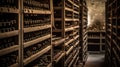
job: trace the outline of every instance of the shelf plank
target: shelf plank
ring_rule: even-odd
[[[113,48],[113,51],[116,57],[120,64],[120,56],[118,56],[117,51],[116,53],[115,48]]]
[[[0,56],[7,54],[14,51],[18,50],[18,45],[15,45],[1,50],[0,51]]]
[[[16,63],[10,66],[11,67],[19,67],[18,64],[19,63]]]
[[[0,12],[7,13],[19,13],[19,9],[15,8],[10,8],[4,7],[0,7]]]
[[[0,39],[8,37],[10,37],[18,35],[18,30],[14,30],[16,31],[4,32],[6,33],[0,33]]]
[[[65,61],[65,65],[69,66],[66,64],[70,61],[68,60],[72,60],[73,56],[77,51],[75,49],[67,58]]]
[[[77,41],[74,46],[75,48],[79,43],[79,41]]]
[[[74,39],[70,39],[69,41],[65,43],[65,47],[66,46],[69,44],[74,41]]]
[[[88,57],[88,53],[87,52],[85,56],[84,54],[84,56],[83,59],[84,57],[83,62],[86,62]]]
[[[48,67],[52,67],[52,63],[51,63],[46,66]]]
[[[68,31],[73,31],[75,29],[72,27],[68,28],[65,28],[66,33]]]
[[[65,18],[65,21],[73,21],[73,18]]]
[[[51,34],[50,34],[43,36],[39,38],[29,41],[24,43],[24,48],[28,47],[34,44],[38,43],[47,39],[51,37]]]
[[[65,53],[62,53],[58,58],[54,60],[57,64],[58,63],[60,59],[64,56],[65,56]]]
[[[118,44],[115,44],[115,45],[120,52],[120,46],[119,48]]]
[[[88,35],[83,36],[83,40],[84,40],[88,37],[87,36]]]
[[[79,19],[73,19],[73,21],[79,21]]]
[[[72,57],[74,55],[70,54],[68,58],[67,56],[67,59],[65,60],[65,64],[66,66],[68,62]]]
[[[39,52],[31,56],[23,61],[24,63],[24,65],[26,65],[31,62],[38,58],[39,57],[47,52],[51,49],[51,45],[45,48]]]
[[[79,12],[74,10],[73,12],[76,14],[79,14]]]
[[[68,66],[68,67],[72,67],[71,66],[77,57],[77,56],[79,53],[79,51],[77,51],[72,60]]]
[[[79,39],[79,35],[76,35],[74,38],[75,41],[78,37]]]
[[[107,36],[110,40],[111,38],[111,36],[107,34]]]
[[[65,41],[66,40],[62,38],[62,39],[56,41],[52,43],[54,46],[57,46]]]
[[[68,0],[70,3],[77,7],[79,7],[79,5],[75,4],[73,1],[69,0]]]
[[[113,5],[111,4],[113,4],[118,0],[113,0],[113,2],[112,2],[107,6],[109,7]]]
[[[72,34],[74,35],[78,33],[79,32],[77,31]]]
[[[24,31],[25,33],[30,32],[41,30],[49,28],[51,28],[51,25],[43,25],[45,26],[40,26],[34,27],[24,28]]]
[[[78,56],[73,65],[73,67],[76,67],[77,62],[79,59],[79,58]]]
[[[65,10],[73,12],[73,9],[66,7],[65,6]]]
[[[49,10],[40,10],[28,9],[24,9],[24,13],[30,13],[34,14],[32,13],[37,14],[51,14],[51,11]]]
[[[112,40],[115,45],[117,45],[117,43],[114,39]]]
[[[73,27],[74,29],[79,28],[79,25]]]
[[[74,47],[72,46],[66,51],[66,55],[67,55],[72,51]]]

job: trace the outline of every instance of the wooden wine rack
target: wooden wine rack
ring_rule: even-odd
[[[120,42],[119,44],[120,38],[120,12],[119,14],[120,10],[120,1],[118,0],[110,0],[106,2],[106,49],[105,47],[106,51],[106,56],[105,57],[106,61],[106,65],[109,67],[119,67],[120,65]]]
[[[0,3],[0,63],[0,67],[59,67],[74,67],[83,61],[80,61],[81,58],[85,58],[86,54],[86,50],[85,53],[81,52],[85,49],[82,48],[87,48],[85,44],[85,47],[84,47],[82,38],[86,36],[86,32],[81,29],[86,29],[82,27],[87,25],[87,21],[87,9],[85,4],[83,5],[85,2],[77,0],[2,0]],[[80,7],[80,3],[83,4]],[[86,20],[84,23],[82,20]],[[81,56],[84,55],[84,57]],[[81,12],[79,11],[82,10]],[[81,33],[84,32],[83,34]]]
[[[80,34],[80,39],[81,37],[80,42],[81,49],[80,56],[80,60],[83,64],[84,65],[87,60],[88,55],[87,48],[87,21],[88,23],[87,17],[88,7],[87,9],[86,1],[84,0],[80,0],[80,9],[81,7],[80,12],[80,25],[79,23],[80,27],[80,32],[79,30]]]
[[[53,11],[52,0],[37,1],[35,0],[2,0],[0,4],[0,17],[3,19],[0,19],[0,45],[2,45],[3,43],[4,46],[1,46],[0,47],[0,62],[1,60],[2,64],[0,64],[1,67],[9,67],[7,66],[14,67],[21,67],[30,66],[28,67],[36,66],[36,65],[38,61],[39,62],[41,62],[35,59],[43,58],[42,57],[43,55],[46,56],[46,52],[50,57],[49,60],[50,62],[45,66],[51,67],[52,65],[52,45],[52,39],[51,41],[52,35],[52,25],[53,19],[52,21],[53,13],[52,15]],[[8,43],[11,42],[11,39],[10,41],[9,38],[14,38],[12,43]],[[39,45],[39,47],[42,45],[40,44],[44,44],[42,48],[40,48],[36,47]],[[3,39],[6,42],[2,42]],[[5,17],[8,17],[6,20]],[[8,27],[10,27],[10,30],[9,28],[5,28]],[[8,25],[6,27],[5,26],[5,25]],[[15,25],[12,24],[15,23]],[[33,63],[32,66],[31,63]],[[47,42],[49,43],[44,43]],[[15,52],[17,53],[12,53]],[[4,59],[7,58],[9,59]],[[37,62],[35,63],[32,62]],[[15,30],[14,28],[15,26]],[[42,36],[39,36],[40,35]],[[29,56],[26,56],[27,55]],[[24,58],[25,57],[27,58]],[[13,62],[15,63],[12,63]]]
[[[55,66],[66,67],[70,67],[77,64],[77,63],[79,59],[79,53],[81,48],[79,44],[80,44],[79,37],[79,28],[80,30],[79,22],[80,24],[79,17],[79,2],[81,1],[77,0],[53,0],[54,10],[54,18],[53,35],[57,36],[55,37],[56,39],[54,43],[53,41],[53,45],[55,45],[55,43],[58,44],[60,44],[54,47],[53,46],[53,51],[58,49],[55,48],[60,48],[57,54],[56,55],[60,53],[62,54],[58,56],[59,60],[55,59],[57,60],[55,60],[54,61],[58,60],[56,61],[58,62],[54,63],[54,66],[57,67]],[[74,59],[78,59],[77,61]],[[60,43],[61,42],[63,43]]]

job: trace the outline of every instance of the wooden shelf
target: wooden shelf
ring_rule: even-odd
[[[119,62],[120,64],[120,58],[114,48],[113,47],[113,51],[116,57],[115,57]]]
[[[4,32],[6,33],[0,33],[0,39],[8,37],[10,37],[18,35],[18,30],[14,30],[16,31]]]
[[[72,27],[68,28],[65,28],[66,33],[68,31],[73,31],[75,29]]]
[[[71,53],[68,58],[67,56],[67,59],[65,61],[65,66],[68,62],[73,56]]]
[[[75,48],[79,43],[79,41],[77,41],[74,46]]]
[[[47,52],[51,49],[51,46],[49,46],[47,47],[35,54],[24,60],[24,65],[26,65],[31,62],[38,58],[39,57]]]
[[[72,12],[73,12],[73,9],[66,7],[65,6],[65,10]]]
[[[79,19],[73,19],[73,21],[79,21]]]
[[[69,0],[68,0],[70,3],[77,7],[79,7],[79,5],[75,4],[73,1]]]
[[[65,41],[65,39],[61,39],[59,40],[58,40],[52,43],[54,46],[57,46]]]
[[[79,26],[75,26],[73,27],[74,29],[79,28]]]
[[[79,36],[79,35],[78,35],[74,37],[74,41],[75,40],[80,37]]]
[[[13,8],[1,7],[0,8],[0,12],[7,13],[19,13],[19,9]]]
[[[78,32],[79,31],[75,32],[74,31],[73,35],[77,34]]]
[[[66,55],[70,54],[70,53],[73,49],[75,47],[71,46],[66,52]]]
[[[74,10],[73,12],[76,14],[79,14],[79,12]]]
[[[68,67],[72,67],[71,66],[77,57],[77,56],[79,53],[79,51],[77,51],[77,52],[74,56],[72,60],[68,66]]]
[[[57,30],[58,29],[54,30],[53,29],[53,33],[57,34],[58,33],[59,34],[60,32],[61,36],[61,37],[65,38],[64,42],[64,46],[58,45],[61,46],[64,51],[65,51],[65,55],[63,60],[60,60],[63,62],[57,62],[61,64],[64,63],[64,66],[68,66],[69,65],[65,65],[69,63],[68,62],[70,59],[71,61],[73,56],[73,52],[77,51],[76,50],[74,51],[75,48],[77,48],[77,46],[79,43],[79,30],[80,26],[79,25],[75,25],[73,24],[68,26],[67,28],[66,24],[65,26],[66,22],[71,22],[69,23],[74,22],[72,23],[77,22],[79,23],[79,19],[80,20],[78,16],[78,18],[73,15],[78,15],[79,17],[79,11],[78,12],[75,8],[74,10],[74,7],[78,7],[79,10],[79,4],[78,6],[77,3],[73,2],[75,1],[69,0],[65,1],[65,0],[64,1],[60,1],[59,4],[62,4],[62,8],[60,5],[60,7],[56,7],[55,5],[54,10],[60,10],[62,15],[61,16],[60,14],[61,18],[57,18],[53,19],[57,22],[58,21],[60,21],[62,25],[61,29],[62,28],[63,29]],[[66,17],[66,11],[72,13],[71,15],[73,16],[70,17]],[[71,37],[73,38],[70,38],[66,41],[65,42],[66,38],[67,40],[66,35]],[[66,4],[73,6],[72,7],[72,8],[67,7]],[[74,42],[76,43],[72,45],[69,44],[73,42]],[[66,46],[70,46],[69,47],[66,51]],[[56,64],[57,64],[58,67],[59,65],[60,64],[55,63]],[[71,32],[71,34],[67,33],[70,32]],[[76,41],[77,39],[78,37],[78,41]],[[69,57],[66,57],[67,56]]]
[[[51,37],[51,34],[49,34],[44,36],[43,36],[39,38],[29,41],[24,43],[24,48],[28,47],[35,44],[45,40]]]
[[[70,39],[69,41],[65,43],[65,47],[66,46],[69,44],[74,41],[74,39]]]
[[[52,63],[50,63],[46,66],[48,67],[52,67]]]
[[[0,56],[7,54],[11,52],[19,50],[18,49],[18,45],[15,45],[1,50],[0,51]]]
[[[71,18],[65,18],[65,21],[73,21],[73,19]]]
[[[115,43],[116,48],[120,51],[120,47],[116,44]]]
[[[76,65],[79,59],[79,58],[78,56],[73,65],[73,67],[76,67]]]
[[[112,1],[114,2],[110,2],[112,3],[107,6],[109,7],[113,5],[111,4],[113,4],[117,1],[115,0]]]
[[[18,67],[19,66],[18,63],[16,63],[10,66],[11,67]]]
[[[86,39],[88,35],[85,35],[83,38],[84,41]]]
[[[24,33],[37,31],[40,30],[51,28],[51,25],[43,25],[45,26],[40,26],[34,27],[24,28]]]
[[[28,13],[37,14],[51,14],[51,11],[49,10],[40,10],[28,9],[24,9],[24,13]]]
[[[59,60],[65,56],[65,53],[62,53],[58,58],[53,61],[57,63],[58,63]]]
[[[116,41],[114,39],[112,40],[115,45],[117,45]]]

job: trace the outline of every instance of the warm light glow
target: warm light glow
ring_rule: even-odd
[[[90,26],[91,19],[89,10],[88,13],[88,22],[87,26]]]

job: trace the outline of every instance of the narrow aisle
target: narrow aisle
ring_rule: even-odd
[[[89,54],[87,61],[84,67],[105,67],[104,64],[104,54]]]

